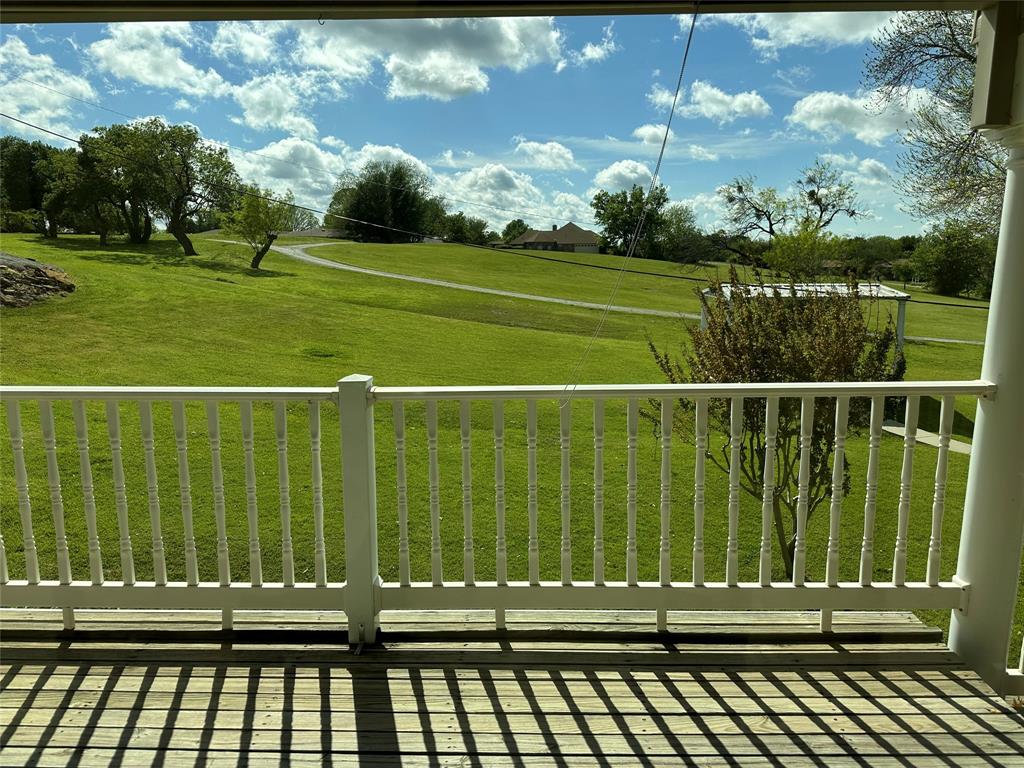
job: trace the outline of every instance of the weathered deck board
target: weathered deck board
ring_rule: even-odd
[[[817,613],[775,614],[671,613],[668,633],[655,633],[653,613],[586,614],[507,612],[508,632],[493,632],[493,614],[402,614],[384,617],[385,644],[354,654],[344,642],[338,613],[237,613],[234,632],[220,633],[220,614],[78,612],[78,633],[62,633],[60,612],[4,611],[0,673],[0,761],[3,765],[92,766],[289,764],[293,766],[564,766],[760,765],[983,766],[1024,764],[1024,720],[946,650],[937,637],[910,614],[836,613],[832,635],[817,633]]]

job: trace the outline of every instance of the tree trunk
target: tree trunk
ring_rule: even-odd
[[[140,243],[148,243],[152,234],[152,219],[149,213],[147,212],[144,214],[143,227],[141,235]]]
[[[198,255],[192,243],[185,230],[184,223],[177,223],[169,226],[168,230],[175,238],[182,247],[185,255],[190,256]]]
[[[58,238],[58,232],[57,223],[55,217],[49,216],[48,215],[46,225],[46,232],[45,236],[48,238]]]
[[[277,236],[275,233],[269,233],[267,239],[255,254],[250,265],[251,269],[259,270],[261,262],[264,257],[268,252],[270,248]]]
[[[774,525],[784,564],[787,580],[791,581],[793,577],[793,567],[795,547],[795,533],[793,538],[787,542],[787,539],[782,516],[781,503],[778,493],[773,493],[773,507]]]
[[[106,229],[102,229],[98,231],[99,241],[99,246],[106,246],[108,243],[108,233]]]
[[[139,229],[139,223],[135,216],[135,210],[123,200],[119,202],[119,208],[121,215],[128,237],[129,243],[138,243],[140,234]]]

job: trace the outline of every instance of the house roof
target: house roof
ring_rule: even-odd
[[[570,221],[566,225],[554,230],[528,230],[510,242],[509,245],[524,245],[536,243],[554,243],[560,245],[578,245],[595,246],[600,244],[600,235],[590,230],[584,229]]]

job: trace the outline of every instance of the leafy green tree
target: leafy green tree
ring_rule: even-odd
[[[328,210],[327,222],[333,226],[337,221],[344,221],[346,229],[362,239],[390,242],[408,242],[423,233],[428,212],[434,212],[429,203],[430,191],[427,175],[409,161],[373,161],[366,164],[359,173],[347,172],[340,178]]]
[[[595,213],[595,219],[603,228],[603,237],[608,248],[619,255],[624,255],[629,252],[637,225],[645,209],[644,226],[633,255],[643,258],[659,258],[661,254],[659,241],[663,222],[663,211],[669,200],[664,185],[656,185],[649,197],[641,186],[633,185],[632,189],[611,193],[601,189],[594,195],[591,205]]]
[[[320,222],[316,215],[311,211],[305,208],[293,205],[289,209],[289,214],[287,224],[283,229],[286,231],[302,231],[320,228]],[[293,195],[289,189],[287,197],[289,201],[293,201]]]
[[[969,293],[973,291],[984,294],[987,286],[990,292],[992,269],[994,265],[995,242],[991,235],[980,233],[969,224],[951,219],[938,226],[933,227],[923,239],[913,253],[912,258],[917,276],[927,282],[931,288],[939,294],[953,296]]]
[[[226,230],[242,238],[254,250],[250,268],[258,270],[263,259],[278,236],[279,232],[285,230],[290,226],[293,213],[293,195],[290,190],[284,198],[275,198],[270,190],[266,190],[254,185],[244,187],[237,200],[235,208],[230,211],[226,218]]]
[[[508,243],[522,235],[530,229],[526,223],[520,217],[509,222],[504,228],[501,234],[500,238],[503,242]]]
[[[838,243],[836,258],[844,263],[845,272],[852,272],[861,277],[879,278],[886,269],[885,265],[890,265],[904,256],[900,241],[888,236],[880,235],[868,238],[860,237],[845,238]]]
[[[57,238],[60,226],[71,226],[75,210],[74,206],[76,186],[78,182],[78,163],[75,150],[71,149],[61,150],[50,146],[48,152],[35,161],[35,171],[44,179],[45,187],[41,205],[46,221],[46,237]]]
[[[741,284],[734,268],[728,283],[730,294],[727,300],[720,283],[713,283],[710,295],[701,295],[707,319],[706,328],[689,327],[690,344],[683,346],[680,359],[660,350],[648,339],[651,354],[669,382],[676,383],[785,382],[824,381],[901,381],[906,363],[896,345],[896,335],[891,318],[881,333],[871,333],[860,296],[835,292],[797,297],[790,291],[773,289],[766,295]],[[783,397],[779,402],[779,417],[775,449],[772,506],[775,532],[788,579],[793,575],[800,453],[800,399]],[[807,519],[831,496],[836,401],[819,398],[815,403],[812,431]],[[765,468],[765,398],[744,398],[740,464],[740,486],[749,496],[762,500]],[[850,400],[849,429],[854,435],[867,424],[870,407],[862,397]],[[692,440],[692,402],[680,401],[672,429]],[[721,399],[709,403],[709,415],[720,432],[729,433],[729,403]],[[732,456],[727,442],[717,450],[708,450],[709,461],[728,475]],[[849,453],[843,465],[844,491],[849,487]],[[645,414],[657,424],[657,410]]]
[[[672,261],[684,263],[695,263],[706,257],[708,251],[707,240],[696,224],[696,218],[691,207],[679,203],[668,206],[662,214],[659,235],[658,249],[660,257]]]
[[[43,197],[46,190],[46,180],[37,168],[37,163],[47,157],[54,148],[39,141],[29,142],[14,136],[2,136],[0,140],[0,215],[3,231],[27,231],[46,232],[45,220],[42,214]]]
[[[813,279],[822,273],[825,262],[835,257],[838,252],[837,238],[816,228],[812,224],[805,222],[791,232],[777,233],[770,242],[770,246],[763,258],[770,268],[786,275],[790,280],[803,281]]]
[[[147,243],[152,235],[154,214],[163,195],[165,184],[164,171],[160,159],[168,126],[157,117],[144,121],[96,127],[92,134],[83,134],[80,139],[81,151],[93,177],[102,187],[107,201],[118,210],[129,241],[138,244]]]
[[[155,209],[167,220],[167,229],[181,245],[185,255],[197,255],[188,233],[188,222],[205,211],[231,210],[235,203],[240,181],[225,148],[209,144],[201,138],[197,129],[189,125],[163,125],[159,150],[152,163],[158,170],[159,183]]]

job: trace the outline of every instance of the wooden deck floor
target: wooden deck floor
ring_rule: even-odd
[[[79,612],[79,633],[63,636],[53,612],[0,612],[3,632],[0,665],[0,764],[45,766],[140,765],[514,766],[841,765],[880,766],[1024,766],[1024,720],[945,650],[937,634],[908,614],[836,614],[835,634],[823,639],[814,614],[671,614],[670,634],[650,632],[651,616],[508,613],[509,631],[489,632],[485,614],[405,615],[385,618],[385,644],[352,652],[343,642],[337,615],[237,615],[234,633],[220,633],[218,615]]]

